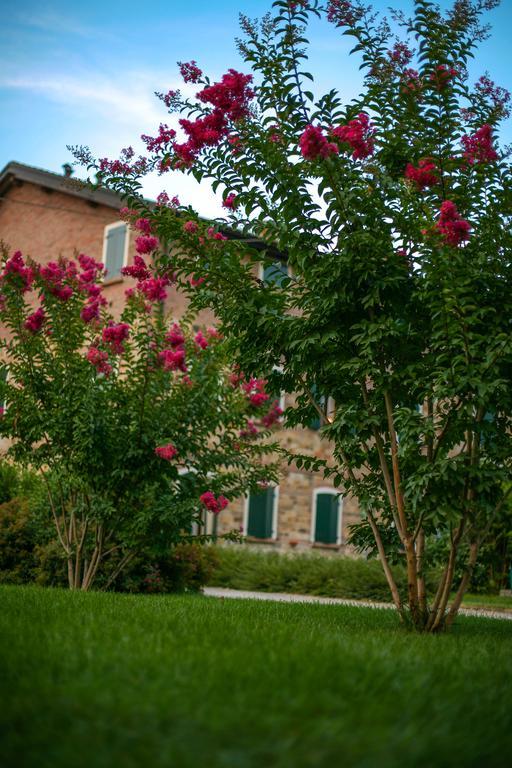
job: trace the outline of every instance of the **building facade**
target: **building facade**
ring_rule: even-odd
[[[63,176],[12,161],[0,173],[0,239],[10,251],[18,250],[42,264],[64,257],[73,258],[79,253],[86,253],[106,266],[105,296],[113,313],[122,306],[125,291],[131,281],[122,277],[121,269],[132,262],[135,254],[134,235],[118,213],[122,203],[114,193],[106,190],[91,190],[72,178],[67,165]],[[316,549],[323,552],[352,553],[347,541],[349,525],[359,520],[357,501],[326,483],[321,474],[309,472],[284,465],[279,485],[232,503],[214,520],[210,515],[206,528],[222,533],[235,529],[241,531],[251,545],[288,551]],[[330,445],[319,437],[318,425],[312,424],[310,428],[278,429],[275,436],[289,451],[329,459]],[[186,297],[172,289],[168,307],[177,321],[186,309]],[[212,323],[215,319],[207,311],[198,318],[198,323]],[[283,393],[281,406],[291,404],[293,396]],[[262,277],[275,278],[262,272]],[[284,267],[276,263],[276,271]]]

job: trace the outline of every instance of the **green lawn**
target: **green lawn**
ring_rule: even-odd
[[[397,627],[394,612],[348,607],[268,603],[194,597],[88,594],[24,587],[4,587],[0,589],[1,715],[0,764],[5,768],[132,768],[265,768],[274,767],[443,768],[449,766],[508,766],[512,747],[511,655],[512,622],[462,617],[450,637],[413,637]]]

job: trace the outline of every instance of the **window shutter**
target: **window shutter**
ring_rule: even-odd
[[[280,288],[284,279],[288,277],[288,268],[287,264],[279,261],[269,265],[264,266],[263,275],[263,281],[267,284],[273,284]]]
[[[257,538],[267,539],[272,537],[272,530],[273,510],[275,494],[275,488],[269,488],[259,493],[250,495],[248,509],[247,535]]]
[[[316,519],[314,541],[320,543],[333,544],[337,544],[338,533],[339,497],[335,494],[327,493],[319,493],[316,497]]]
[[[105,266],[107,273],[107,279],[119,276],[124,263],[125,244],[126,240],[127,228],[125,224],[120,224],[119,226],[113,227],[107,230],[106,235]]]

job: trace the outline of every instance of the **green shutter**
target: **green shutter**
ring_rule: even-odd
[[[327,493],[319,493],[316,497],[316,519],[314,541],[320,543],[333,544],[337,544],[338,533],[339,497],[335,494]]]
[[[2,366],[0,369],[0,408],[6,409],[6,404],[7,386],[6,388],[8,371],[7,366]]]
[[[247,529],[247,535],[256,538],[267,539],[272,537],[272,526],[274,499],[276,491],[275,488],[269,488],[260,493],[249,495]]]
[[[264,266],[263,277],[263,281],[268,284],[273,284],[279,287],[281,287],[283,280],[288,277],[288,268],[286,263],[280,262],[276,262],[272,264]]]
[[[126,235],[126,224],[120,224],[119,226],[113,227],[107,230],[106,238],[105,267],[107,271],[107,279],[119,276],[124,263],[124,259]]]

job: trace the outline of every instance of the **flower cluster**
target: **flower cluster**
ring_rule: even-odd
[[[197,233],[199,228],[196,222],[189,220],[190,221],[186,221],[183,225],[183,229],[186,233],[190,234],[194,234]]]
[[[447,200],[442,203],[440,211],[440,216],[436,228],[443,238],[444,242],[448,245],[455,247],[461,244],[469,239],[469,233],[471,229],[469,222],[461,217],[455,205],[452,201]]]
[[[144,259],[140,255],[135,255],[133,264],[122,268],[121,272],[123,275],[131,277],[140,281],[148,280],[151,276],[151,274]]]
[[[251,418],[246,421],[246,425],[244,429],[240,430],[239,435],[242,438],[249,439],[257,435],[259,431],[255,423]]]
[[[250,404],[256,407],[259,407],[269,399],[269,395],[265,392],[266,380],[264,379],[259,379],[252,377],[247,381],[242,383],[242,389],[248,398]]]
[[[186,365],[185,356],[185,349],[181,347],[174,350],[172,349],[164,349],[159,354],[159,359],[165,371],[174,371],[178,370],[186,373],[188,369]]]
[[[374,135],[375,131],[366,113],[360,113],[357,117],[353,119],[346,125],[334,128],[331,132],[333,137],[344,143],[348,144],[353,150],[352,155],[353,159],[363,159],[373,154],[374,150]]]
[[[168,444],[161,446],[156,447],[154,452],[158,457],[163,459],[167,461],[172,461],[178,453],[176,448],[173,444],[169,443]]]
[[[199,348],[204,350],[204,349],[208,348],[209,344],[208,340],[206,339],[201,331],[198,331],[194,337],[194,341]]]
[[[226,508],[229,502],[224,495],[220,495],[216,498],[212,491],[207,491],[200,496],[200,501],[203,506],[212,513],[217,514],[221,511]]]
[[[411,68],[406,68],[402,74],[400,91],[407,96],[416,96],[421,93],[423,86],[423,82],[417,70]]]
[[[472,135],[468,136],[464,136],[460,139],[464,149],[463,155],[469,164],[492,162],[498,159],[498,155],[493,146],[492,128],[489,124],[485,124]]]
[[[440,172],[431,158],[423,158],[418,162],[418,167],[414,167],[410,162],[405,169],[405,178],[413,182],[417,187],[421,191],[438,183],[440,179],[438,173]]]
[[[100,350],[95,346],[91,346],[88,351],[86,357],[89,362],[96,368],[97,373],[103,374],[104,376],[108,377],[112,371],[112,366],[108,362],[108,353]]]
[[[327,20],[339,27],[346,26],[352,27],[356,25],[364,15],[364,8],[354,6],[349,0],[330,0],[327,7]]]
[[[154,152],[163,149],[165,150],[168,146],[176,138],[176,131],[170,128],[165,124],[160,124],[158,134],[155,138],[144,134],[141,135],[141,139],[146,145],[148,152]]]
[[[193,61],[182,63],[183,62],[178,62],[180,73],[183,78],[184,82],[189,83],[195,84],[199,82],[202,75],[202,71],[197,65],[196,60],[191,60]]]
[[[138,290],[150,301],[155,302],[159,301],[163,302],[167,297],[166,285],[167,287],[170,283],[169,277],[163,276],[165,277],[151,277],[147,279],[139,281],[137,285]]]
[[[113,321],[109,321],[108,325],[103,329],[102,336],[103,341],[108,345],[114,354],[122,354],[124,351],[124,341],[128,339],[130,331],[130,326],[126,323],[116,323]]]
[[[235,193],[231,193],[226,196],[226,197],[223,202],[223,207],[230,210],[234,210],[236,208],[237,204],[237,196]]]
[[[263,416],[261,420],[262,424],[265,428],[269,428],[278,421],[283,414],[283,411],[279,405],[279,401],[275,400],[272,405],[271,409]]]
[[[32,268],[26,265],[24,260],[20,251],[16,251],[5,263],[3,271],[0,275],[0,280],[5,280],[11,277],[13,277],[21,282],[23,292],[30,290],[34,279],[34,273]]]
[[[457,77],[458,72],[455,68],[440,64],[436,68],[430,75],[430,80],[432,84],[437,90],[441,91],[445,89],[453,78]]]
[[[63,261],[60,263],[54,262],[50,262],[46,265],[40,267],[39,272],[41,278],[45,281],[48,292],[64,302],[69,300],[73,294],[73,287],[64,281],[76,277],[77,271],[75,262],[67,262]]]
[[[311,124],[306,127],[299,140],[299,148],[304,158],[312,161],[320,158],[324,159],[330,155],[338,153],[338,147],[333,143],[328,141],[324,135],[321,127]]]
[[[511,96],[510,92],[494,83],[487,74],[480,77],[475,86],[476,95],[488,102],[489,102],[496,117],[505,119],[510,116],[510,105]]]
[[[135,240],[135,248],[138,254],[148,254],[152,252],[158,248],[159,244],[158,238],[154,236],[145,234],[138,236]]]
[[[388,51],[388,57],[391,63],[396,67],[404,67],[411,61],[413,54],[405,42],[396,42],[393,48]]]
[[[34,334],[38,332],[41,328],[46,318],[45,312],[43,308],[39,307],[35,312],[28,316],[24,324],[25,329],[27,329],[30,333]]]

